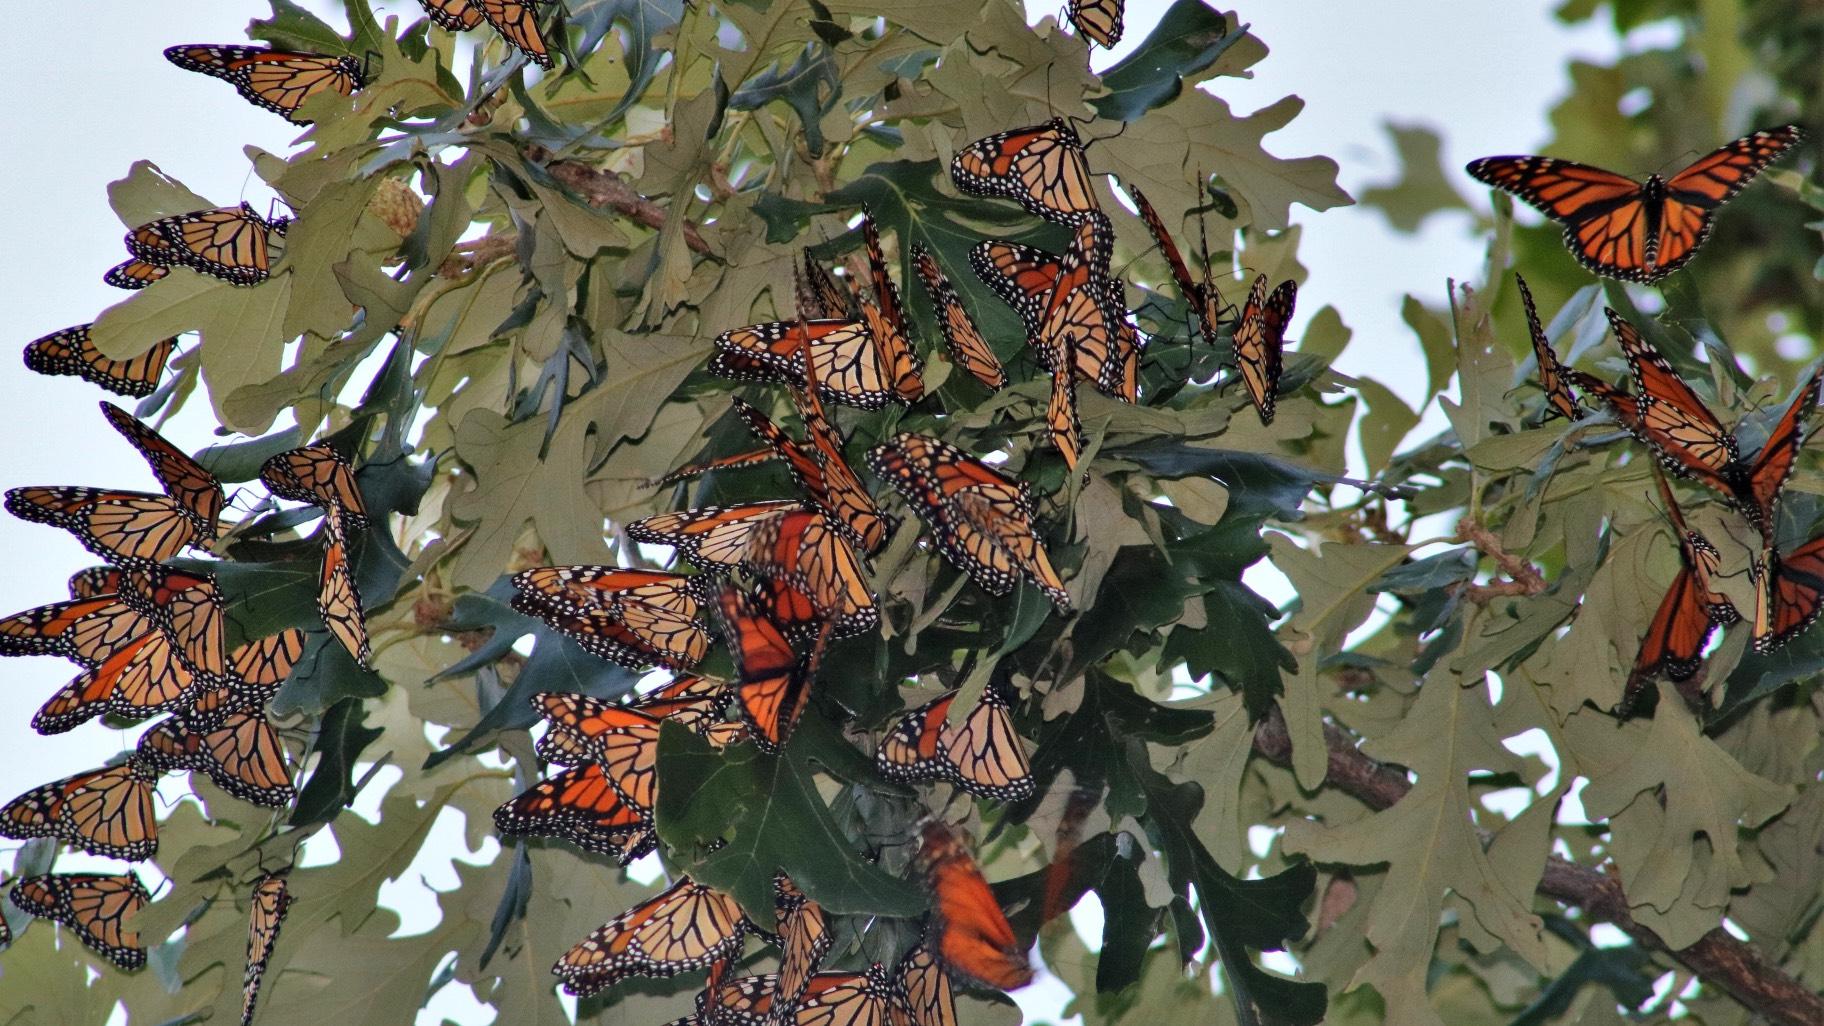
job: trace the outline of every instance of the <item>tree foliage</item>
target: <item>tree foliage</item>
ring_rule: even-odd
[[[1574,1023],[1691,1013],[1718,1025],[1782,1013],[1778,985],[1818,988],[1819,633],[1762,657],[1732,628],[1694,686],[1659,685],[1648,713],[1616,712],[1639,640],[1679,556],[1656,508],[1648,455],[1605,421],[1543,422],[1507,269],[1523,266],[1570,361],[1614,371],[1599,307],[1633,316],[1694,379],[1702,349],[1719,404],[1737,415],[1785,399],[1791,381],[1723,368],[1779,369],[1769,313],[1809,340],[1819,326],[1815,187],[1784,171],[1731,204],[1703,255],[1659,292],[1588,283],[1547,227],[1515,226],[1498,206],[1486,265],[1473,282],[1405,304],[1447,430],[1415,441],[1419,414],[1383,384],[1330,369],[1351,338],[1338,311],[1321,309],[1287,360],[1277,419],[1259,423],[1222,347],[1204,346],[1147,232],[1113,184],[1140,187],[1183,244],[1206,228],[1226,293],[1229,268],[1302,280],[1289,211],[1348,203],[1328,158],[1274,156],[1265,140],[1299,112],[1296,97],[1241,116],[1216,95],[1267,53],[1236,15],[1179,0],[1133,54],[1094,75],[1082,40],[1005,2],[872,5],[567,1],[551,36],[559,70],[537,75],[490,36],[460,79],[456,37],[346,1],[347,34],[279,0],[249,35],[271,45],[366,57],[369,80],[354,96],[314,95],[296,153],[248,152],[252,168],[297,213],[270,281],[244,289],[182,270],[100,314],[92,338],[107,356],[130,357],[179,332],[200,336],[142,415],[205,399],[231,441],[199,456],[225,483],[253,482],[267,457],[323,434],[356,453],[360,488],[375,522],[349,549],[376,653],[364,669],[322,630],[315,607],[321,551],[310,514],[264,511],[235,525],[211,562],[238,640],[303,626],[310,645],[272,706],[302,771],[297,802],[275,817],[232,799],[205,780],[160,823],[162,892],[132,923],[151,948],[149,970],[88,980],[92,957],[9,909],[0,1022],[102,1022],[117,999],[135,1022],[234,1021],[252,880],[307,853],[288,878],[295,903],[267,972],[260,1022],[407,1022],[440,987],[463,985],[507,1023],[568,1022],[548,967],[593,928],[654,892],[607,861],[554,842],[511,842],[487,858],[492,810],[545,774],[531,742],[536,692],[623,697],[639,679],[512,608],[509,574],[546,563],[654,564],[625,525],[662,510],[795,496],[782,469],[723,470],[675,487],[651,483],[683,463],[749,448],[731,394],[788,417],[784,391],[728,382],[705,369],[719,331],[794,315],[792,275],[803,248],[825,266],[860,260],[862,209],[881,225],[926,358],[923,402],[841,416],[851,460],[900,430],[939,436],[1028,483],[1076,612],[1063,616],[1031,586],[997,601],[944,561],[906,510],[870,568],[881,629],[831,646],[800,730],[778,755],[662,732],[656,824],[666,871],[720,887],[770,924],[774,873],[785,871],[836,920],[833,966],[892,962],[914,941],[930,902],[912,862],[922,819],[963,823],[1016,931],[1072,991],[1084,1022]],[[1044,441],[1049,379],[1029,353],[1019,318],[968,271],[970,248],[991,236],[1062,252],[1068,233],[1005,202],[958,195],[945,167],[967,141],[1057,116],[1079,125],[1146,349],[1138,405],[1079,390],[1087,456],[1074,474]],[[1552,150],[1628,168],[1739,134],[1738,82],[1755,81],[1783,120],[1815,72],[1816,47],[1779,36],[1775,12],[1704,2],[1615,4],[1618,25],[1671,16],[1692,27],[1675,46],[1576,69]],[[899,714],[953,687],[972,702],[990,685],[1011,689],[1038,789],[1005,804],[884,780],[870,755]],[[1013,382],[992,394],[938,353],[936,315],[911,280],[915,244],[943,265]],[[1404,229],[1471,195],[1423,130],[1399,132],[1407,176],[1367,195]],[[692,975],[623,984],[577,1005],[579,1021],[664,1021],[686,1013],[702,979]],[[109,190],[124,225],[219,205],[142,161]],[[458,879],[428,922],[402,922],[379,888],[445,860]],[[1738,517],[1691,494],[1687,514],[1741,572],[1753,546]],[[1789,544],[1816,534],[1819,480],[1809,459],[1790,485],[1779,530]],[[1099,898],[1104,932],[1089,946],[1056,913],[1059,894]],[[1012,1021],[1004,996],[971,988],[963,1021]],[[38,841],[14,857],[13,875],[46,871],[52,852]],[[1254,590],[1267,564],[1291,584],[1283,606]],[[440,822],[460,829],[465,852],[426,842]],[[1644,86],[1656,102],[1628,116],[1616,100]],[[1743,573],[1720,582],[1743,609],[1754,605]],[[1745,952],[1770,976],[1729,969]]]

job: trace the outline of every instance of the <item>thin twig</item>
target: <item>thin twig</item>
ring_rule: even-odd
[[[1476,604],[1485,605],[1495,597],[1535,595],[1545,591],[1546,582],[1538,569],[1521,557],[1508,552],[1494,533],[1470,516],[1465,516],[1457,524],[1457,542],[1472,542],[1478,550],[1492,559],[1507,579],[1483,584],[1468,583],[1462,586],[1462,594]]]
[[[1646,948],[1669,955],[1709,985],[1719,988],[1766,1021],[1783,1026],[1816,1026],[1824,1021],[1824,998],[1771,963],[1759,950],[1738,940],[1717,926],[1691,945],[1674,951],[1648,928],[1633,920],[1619,880],[1611,875],[1549,855],[1537,891],[1551,900],[1582,909],[1587,919],[1611,923]],[[1325,781],[1377,811],[1392,807],[1412,789],[1405,773],[1363,754],[1343,731],[1332,725],[1325,725],[1328,766]],[[1275,707],[1261,720],[1254,735],[1253,750],[1278,765],[1290,766],[1291,743],[1283,717]]]
[[[553,160],[544,166],[552,176],[576,193],[592,206],[609,208],[634,222],[655,230],[663,229],[669,216],[667,209],[642,195],[616,173],[571,160]],[[683,235],[688,248],[700,254],[713,255],[710,246],[693,223],[684,222]],[[550,152],[542,147],[532,146],[525,151],[526,158],[535,162],[549,160]]]

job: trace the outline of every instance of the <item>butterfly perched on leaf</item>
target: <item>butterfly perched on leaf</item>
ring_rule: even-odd
[[[975,195],[1010,198],[1037,216],[1073,226],[1102,211],[1093,189],[1083,142],[1072,127],[1060,117],[1044,123],[993,134],[970,143],[956,153],[950,165],[952,179],[961,191]]]
[[[858,311],[854,308],[851,297],[836,281],[832,274],[815,258],[808,247],[802,250],[800,262],[794,264],[794,294],[796,306],[801,319],[852,319]]]
[[[285,875],[280,874],[265,874],[253,887],[246,964],[243,977],[241,1026],[251,1026],[263,976],[269,964],[284,920],[293,901]]]
[[[533,706],[550,726],[535,746],[539,757],[550,763],[572,766],[601,759],[603,753],[591,737],[598,732],[593,724],[596,709],[607,704],[588,696],[563,693],[536,693],[532,698]],[[685,674],[654,690],[613,708],[624,708],[657,720],[672,720],[700,735],[716,728],[733,697],[728,683],[716,678]]]
[[[631,804],[610,784],[600,764],[590,762],[563,770],[540,782],[497,808],[492,816],[497,832],[503,837],[552,837],[563,839],[586,851],[607,855],[624,866],[656,849],[650,811]]]
[[[1653,174],[1644,183],[1593,166],[1542,156],[1498,156],[1479,159],[1466,166],[1467,173],[1478,180],[1515,195],[1564,226],[1564,243],[1583,266],[1601,276],[1652,284],[1687,263],[1710,234],[1717,210],[1805,135],[1798,126],[1787,125],[1742,137],[1708,154],[1668,178]]]
[[[536,0],[419,0],[434,24],[451,31],[462,31],[475,28],[485,21],[514,47],[536,63],[549,69],[555,65],[538,25],[538,8]]]
[[[352,57],[238,45],[186,44],[165,49],[165,59],[184,69],[220,78],[233,84],[242,97],[255,105],[280,114],[297,124],[310,123],[296,116],[298,108],[311,96],[327,90],[348,97],[367,84],[361,65]]]
[[[1632,709],[1648,679],[1659,673],[1675,681],[1687,680],[1697,671],[1703,650],[1716,625],[1736,622],[1741,617],[1730,600],[1715,589],[1712,583],[1720,568],[1719,551],[1701,534],[1689,528],[1663,474],[1655,473],[1656,483],[1680,548],[1680,567],[1649,624],[1624,693],[1622,709]]]
[[[946,349],[952,362],[966,371],[993,392],[1007,385],[1007,377],[1000,362],[983,337],[955,289],[933,255],[921,245],[914,244],[912,254],[914,267],[936,312]]]
[[[748,925],[737,902],[727,894],[682,876],[669,889],[617,916],[565,953],[552,968],[567,992],[580,996],[594,994],[629,976],[670,977],[738,954]]]
[[[48,334],[27,344],[22,355],[26,367],[36,373],[54,376],[76,376],[117,395],[143,397],[154,392],[177,342],[175,337],[164,339],[136,356],[123,360],[116,360],[105,356],[90,339],[91,324],[81,324]]]
[[[653,664],[683,670],[697,664],[709,651],[708,627],[698,617],[712,583],[711,578],[606,566],[582,565],[532,568],[513,576],[515,610],[538,618],[591,653],[636,670]]]
[[[910,1026],[957,1026],[957,1018],[952,985],[949,975],[930,947],[921,943],[903,957],[897,969],[897,997]]]
[[[730,585],[721,592],[718,605],[724,636],[734,658],[737,674],[735,685],[736,706],[754,741],[763,751],[776,752],[790,736],[809,701],[810,691],[830,632],[828,624],[801,651],[785,624],[781,623],[765,593],[749,591]]]
[[[628,535],[635,541],[676,546],[690,561],[709,570],[743,568],[760,577],[773,617],[797,633],[814,634],[822,623],[830,623],[836,637],[847,637],[874,629],[880,620],[878,608],[858,557],[837,524],[820,511],[789,502],[764,502],[725,507],[707,507],[646,517],[627,526]]]
[[[136,931],[127,928],[125,922],[150,902],[150,894],[135,874],[69,873],[22,877],[14,881],[9,896],[14,906],[36,917],[50,919],[71,930],[82,945],[99,954],[121,969],[134,970],[145,966],[146,952]]]
[[[85,852],[133,861],[151,859],[157,852],[157,822],[154,816],[153,789],[159,776],[155,766],[136,755],[117,765],[75,775],[35,788],[0,807],[0,836],[21,839],[48,836]]]
[[[128,439],[148,462],[166,492],[162,495],[121,490],[55,486],[15,488],[7,492],[5,508],[25,520],[49,524],[70,531],[92,552],[119,566],[146,566],[168,560],[189,547],[205,547],[217,537],[219,515],[226,501],[216,477],[152,430],[106,402],[102,407],[112,425]]]
[[[864,208],[861,224],[869,272],[869,284],[873,299],[858,295],[857,302],[881,360],[883,374],[892,385],[895,399],[908,406],[923,397],[922,366],[910,340],[910,327],[898,289],[889,272],[877,226],[871,214]],[[807,373],[815,374],[815,361],[806,360]]]
[[[359,665],[367,667],[371,665],[372,651],[362,601],[350,560],[344,515],[339,503],[332,502],[326,507],[321,534],[324,548],[317,601],[320,618],[330,633]]]
[[[1751,462],[1740,458],[1738,441],[1657,350],[1635,327],[1610,308],[1607,316],[1636,379],[1637,434],[1655,453],[1667,471],[1692,479],[1716,491],[1762,533],[1764,546],[1772,546],[1779,497],[1793,469],[1804,438],[1804,421],[1818,401],[1824,368],[1815,371],[1799,389]]]
[[[1275,414],[1279,378],[1283,367],[1283,337],[1295,306],[1297,287],[1292,280],[1283,281],[1269,294],[1267,290],[1268,278],[1263,274],[1255,278],[1232,335],[1234,356],[1243,385],[1263,424],[1270,424]]]
[[[911,382],[898,381],[882,347],[865,323],[844,318],[757,323],[721,333],[714,341],[715,351],[709,364],[710,372],[729,379],[783,384],[807,388],[806,350],[817,380],[816,390],[821,400],[875,411],[913,390]]]
[[[1022,576],[1041,589],[1062,613],[1072,610],[1070,598],[1036,531],[1034,502],[1029,485],[1011,479],[959,449],[929,436],[904,432],[869,451],[869,464],[877,476],[888,482],[931,529],[942,554],[991,595],[1006,595]]]
[[[888,732],[877,751],[876,761],[883,774],[891,779],[912,781],[945,780],[972,794],[989,799],[1015,801],[1031,796],[1035,785],[1022,743],[1011,719],[1008,700],[997,687],[990,685],[973,711],[953,726],[946,721],[958,692],[953,690],[905,714]]]
[[[1755,651],[1765,654],[1782,647],[1815,624],[1824,608],[1824,535],[1812,539],[1784,554],[1770,546],[1753,565],[1756,588],[1756,604],[1752,638]]]
[[[792,1017],[822,960],[833,944],[826,913],[820,904],[807,896],[782,872],[775,879],[777,933],[782,951],[773,989],[772,1006],[763,1023],[781,1026],[795,1021]]]
[[[917,860],[934,901],[926,940],[942,965],[956,974],[1002,990],[1016,989],[1031,982],[1033,973],[1024,947],[1020,944],[975,861],[956,833],[939,821],[930,821],[922,828],[922,842]]]
[[[886,520],[864,484],[847,463],[842,436],[828,418],[813,388],[793,392],[805,421],[807,438],[801,443],[756,408],[735,396],[730,399],[738,416],[766,447],[683,467],[668,474],[658,482],[663,485],[706,472],[744,466],[777,458],[783,460],[808,501],[825,512],[848,541],[864,552],[876,553],[886,542]]]
[[[1550,344],[1540,320],[1532,294],[1523,277],[1517,274],[1515,278],[1529,330],[1529,336],[1538,367],[1539,383],[1547,401],[1546,416],[1560,416],[1573,421],[1581,419],[1583,412],[1571,390],[1565,367]]]
[[[344,526],[351,531],[365,530],[368,525],[367,510],[351,463],[328,442],[319,442],[277,454],[264,462],[260,472],[260,479],[275,496],[326,508],[333,504],[340,508]]]
[[[1142,220],[1155,240],[1181,297],[1190,308],[1197,322],[1197,327],[1203,340],[1214,350],[1221,321],[1222,303],[1215,281],[1206,238],[1204,242],[1203,271],[1200,280],[1192,276],[1181,251],[1172,237],[1162,217],[1137,186],[1127,185],[1127,190],[1134,200]]]
[[[181,713],[157,723],[140,737],[137,752],[161,773],[184,769],[203,771],[218,786],[236,798],[262,807],[279,808],[290,804],[297,797],[284,745],[261,704],[245,701],[233,702],[231,697],[223,702],[233,707],[233,711],[213,716],[210,726],[192,727]]]
[[[1059,350],[1068,347],[1075,372],[1105,394],[1131,404],[1138,399],[1138,366],[1143,347],[1132,324],[1128,322],[1119,282],[1108,276],[1114,234],[1105,216],[1098,211],[1084,214],[1073,237],[1071,251],[1078,255],[1061,257],[1023,244],[1002,240],[988,240],[977,244],[971,252],[971,265],[978,277],[1021,316],[1031,350],[1048,373],[1057,371]]]
[[[270,235],[285,235],[292,221],[284,216],[270,221],[257,214],[247,202],[236,206],[189,212],[143,224],[127,234],[126,244],[135,261],[160,267],[187,266],[199,272],[241,286],[255,285],[269,278],[271,256]],[[132,273],[126,264],[109,271],[109,283],[131,287]]]

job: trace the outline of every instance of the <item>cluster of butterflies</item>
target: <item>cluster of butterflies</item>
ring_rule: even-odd
[[[1782,554],[1774,543],[1779,499],[1803,445],[1806,419],[1817,404],[1824,369],[1816,370],[1799,388],[1752,459],[1743,458],[1736,433],[1723,423],[1640,330],[1612,309],[1604,310],[1632,374],[1635,392],[1564,365],[1550,345],[1526,282],[1517,278],[1549,414],[1581,420],[1578,392],[1649,448],[1666,474],[1694,481],[1714,492],[1760,535],[1759,547],[1749,564],[1755,586],[1754,649],[1770,653],[1810,627],[1824,610],[1824,535]],[[1537,156],[1491,157],[1469,163],[1468,174],[1524,199],[1565,226],[1565,243],[1581,264],[1600,275],[1645,283],[1656,282],[1688,262],[1709,235],[1717,209],[1804,136],[1797,126],[1788,125],[1736,139],[1668,178],[1653,176],[1643,183],[1583,164]],[[1722,560],[1712,542],[1687,526],[1665,474],[1656,469],[1656,486],[1680,545],[1681,566],[1648,627],[1632,670],[1621,708],[1632,708],[1653,676],[1686,681],[1696,673],[1714,628],[1742,619],[1734,604],[1713,585]]]
[[[166,772],[200,771],[232,797],[266,808],[284,807],[296,798],[286,748],[265,709],[304,651],[304,632],[294,627],[229,649],[223,600],[206,563],[172,564],[187,548],[207,552],[223,535],[224,489],[206,468],[125,411],[103,402],[105,419],[145,458],[163,488],[163,493],[61,486],[15,488],[6,494],[5,508],[23,519],[63,528],[107,563],[78,572],[68,581],[68,599],[0,618],[0,656],[51,655],[74,661],[82,671],[47,700],[31,720],[35,730],[47,735],[64,732],[99,716],[130,723],[168,714],[142,734],[134,750],[117,763],[37,787],[0,807],[0,836],[18,839],[49,837],[82,852],[132,861],[150,860],[159,848],[153,791]],[[273,496],[323,507],[325,552],[318,604],[327,630],[360,662],[370,658],[366,629],[346,549],[346,532],[364,528],[368,518],[349,464],[325,443],[280,452],[262,467],[261,479]],[[60,874],[19,881],[10,892],[16,906],[67,925],[82,943],[125,969],[144,965],[145,949],[121,921],[148,899],[136,874]],[[285,903],[283,878],[269,875],[255,890],[256,923],[264,907],[273,934]],[[259,968],[251,961],[245,1013],[251,1018]]]

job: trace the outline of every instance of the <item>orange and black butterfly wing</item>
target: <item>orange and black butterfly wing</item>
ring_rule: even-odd
[[[1069,19],[1079,35],[1104,48],[1112,48],[1122,39],[1125,0],[1069,0],[1067,11]]]
[[[471,0],[418,0],[432,22],[440,27],[453,32],[472,29],[482,23],[483,19],[482,13]]]
[[[752,731],[757,744],[765,751],[776,752],[791,733],[808,702],[821,644],[808,656],[800,656],[780,623],[774,618],[762,597],[732,586],[723,591],[718,602],[724,633],[737,669],[736,704],[742,718]]]
[[[534,62],[546,68],[554,68],[554,61],[549,52],[538,26],[538,8],[536,0],[470,0],[480,10],[482,17],[512,45]]]
[[[952,985],[948,974],[929,947],[921,943],[905,955],[897,971],[898,999],[910,1026],[958,1026]]]
[[[1040,334],[1051,295],[1062,272],[1060,257],[1035,248],[1002,240],[989,240],[977,244],[971,251],[971,266],[980,280],[1016,311],[1025,325],[1029,336]],[[1039,356],[1043,362],[1049,355],[1041,352]]]
[[[1193,278],[1178,246],[1171,236],[1163,219],[1137,186],[1128,185],[1127,190],[1134,200],[1141,218],[1153,237],[1184,300],[1194,304],[1201,291],[1200,284]]]
[[[1804,420],[1818,402],[1821,381],[1824,382],[1824,369],[1819,369],[1801,387],[1782,417],[1775,423],[1746,476],[1745,486],[1740,489],[1743,507],[1750,521],[1760,526],[1765,544],[1771,547],[1780,494],[1794,467],[1805,437]]]
[[[1027,757],[1010,715],[1010,702],[998,687],[990,685],[983,693],[980,703],[954,731],[946,731],[943,740],[944,756],[949,777],[960,788],[979,797],[1003,801],[1019,801],[1031,796],[1035,787]]]
[[[1516,274],[1516,280],[1528,325],[1531,342],[1537,361],[1540,386],[1545,395],[1547,403],[1547,416],[1561,416],[1569,420],[1579,420],[1583,414],[1566,381],[1563,366],[1545,334],[1530,290],[1522,277]]]
[[[175,337],[158,342],[141,354],[125,360],[111,359],[100,352],[89,338],[91,325],[83,324],[52,333],[27,344],[23,354],[26,367],[37,373],[54,376],[76,376],[122,396],[142,397],[153,393],[177,342]]]
[[[165,57],[178,67],[230,81],[249,102],[299,123],[295,112],[310,95],[326,90],[350,96],[365,83],[359,63],[349,57],[231,45],[186,44],[165,49]]]
[[[103,274],[104,283],[117,288],[132,290],[142,289],[170,274],[169,266],[149,262],[135,257],[112,267]]]
[[[1071,225],[1079,224],[1089,213],[1100,211],[1081,140],[1065,120],[1057,117],[1045,124],[1010,130],[979,139],[958,150],[951,163],[951,177],[960,190],[971,194],[1012,198],[1036,216]]]
[[[968,372],[990,390],[998,390],[1006,385],[1007,379],[1004,369],[980,332],[958,294],[931,253],[922,246],[915,244],[912,249],[914,266],[935,309],[947,352],[953,362]]]
[[[157,852],[157,822],[154,816],[153,790],[157,774],[150,765],[136,758],[111,768],[66,779],[62,784],[63,792],[58,817],[57,836],[67,844],[93,854],[133,861],[151,859]]]
[[[930,942],[939,960],[954,973],[1003,990],[1012,990],[1031,981],[1033,973],[1026,955],[974,859],[954,833],[940,821],[925,824],[919,860],[933,898]]]
[[[325,441],[274,455],[262,465],[260,478],[272,493],[282,498],[319,506],[340,504],[345,528],[352,531],[363,530],[368,525],[365,503],[355,478],[354,469],[347,459]]]
[[[1635,396],[1641,434],[1669,472],[1694,479],[1718,491],[1733,503],[1740,503],[1734,484],[1739,457],[1735,438],[1650,342],[1611,308],[1605,311],[1634,374],[1638,390]],[[1744,515],[1753,520],[1759,510],[1743,508]]]
[[[1773,553],[1770,566],[1763,568],[1758,590],[1753,644],[1757,652],[1767,653],[1783,646],[1813,625],[1824,610],[1824,537],[1819,537],[1782,556]]]
[[[270,962],[282,924],[292,902],[285,876],[268,874],[255,884],[253,891],[246,965],[244,969],[241,1026],[251,1026],[263,976]]]
[[[1263,424],[1270,424],[1275,413],[1278,382],[1283,364],[1283,336],[1293,312],[1296,299],[1296,284],[1290,280],[1283,282],[1269,295],[1266,291],[1266,277],[1262,275],[1256,278],[1233,336],[1234,355],[1243,384]]]
[[[150,896],[135,874],[112,875],[83,873],[79,874],[54,874],[16,879],[9,895],[14,905],[29,914],[57,922],[72,930],[81,943],[122,969],[133,970],[144,967],[146,956],[137,932],[125,928],[125,921],[150,901]]]
[[[1598,275],[1649,283],[1660,276],[1651,264],[1654,230],[1660,215],[1661,200],[1648,195],[1641,183],[1599,168],[1542,156],[1496,156],[1472,161],[1465,170],[1480,181],[1513,194],[1565,226],[1564,243],[1581,264]]]
[[[204,538],[214,538],[219,516],[225,504],[225,497],[219,480],[187,454],[125,411],[106,401],[100,404],[104,415],[115,429],[133,445],[150,467],[168,496],[179,503],[195,517],[199,532]]]
[[[361,599],[350,560],[339,506],[332,503],[325,511],[323,535],[324,552],[318,597],[319,614],[325,626],[357,663],[365,667],[370,664],[372,655]]]
[[[586,851],[610,856],[623,866],[653,850],[656,844],[649,813],[627,803],[607,779],[599,765],[590,763],[560,772],[499,807],[493,815],[496,827],[503,837],[558,837]]]
[[[747,922],[734,898],[682,875],[671,888],[615,917],[561,957],[552,969],[568,991],[579,996],[599,991],[632,974],[667,978],[738,954]]]
[[[1662,276],[1684,265],[1710,234],[1715,210],[1734,196],[1770,164],[1782,156],[1805,135],[1796,124],[1753,133],[1713,151],[1671,177],[1665,184],[1665,197],[1658,226],[1654,265],[1656,276]]]
[[[148,493],[56,486],[15,488],[6,493],[5,508],[20,519],[53,525],[74,534],[90,552],[119,565],[145,565],[167,561],[191,546],[205,546],[214,535],[204,536],[193,512],[170,498]]]

